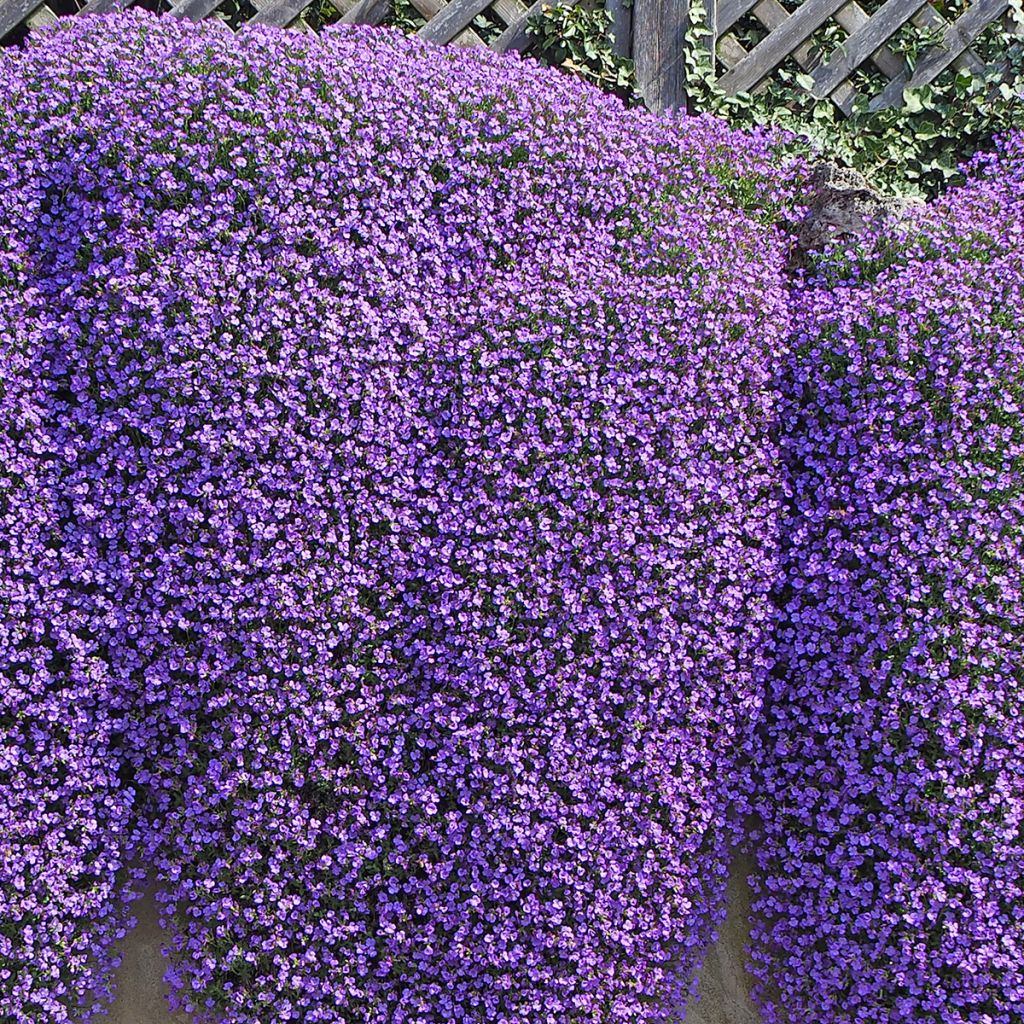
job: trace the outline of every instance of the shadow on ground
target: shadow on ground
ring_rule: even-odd
[[[719,931],[719,938],[709,951],[699,975],[698,997],[687,1007],[684,1024],[761,1024],[761,1019],[750,995],[753,979],[746,970],[746,948],[749,938],[750,894],[747,878],[753,869],[753,861],[737,855],[731,866],[727,898],[728,902],[727,917]],[[132,906],[139,923],[126,939],[125,957],[115,977],[116,988],[115,1001],[109,1013],[97,1019],[102,1024],[192,1024],[192,1017],[182,1012],[172,1013],[168,1007],[166,986],[162,978],[168,964],[160,948],[169,944],[169,936],[160,928],[153,886],[148,886],[142,898]]]
[[[761,1024],[761,1017],[750,996],[754,980],[747,970],[746,948],[749,944],[751,899],[748,877],[754,872],[754,861],[749,857],[736,855],[731,863],[727,893],[727,916],[719,931],[719,938],[709,951],[699,974],[698,997],[687,1006],[684,1024]]]
[[[162,979],[168,964],[161,952],[161,947],[169,944],[169,936],[160,928],[153,886],[146,886],[143,897],[134,903],[132,909],[139,922],[125,940],[125,957],[115,976],[115,1000],[109,1012],[97,1018],[97,1024],[192,1024],[191,1016],[183,1013],[171,1013],[167,999],[168,988]]]

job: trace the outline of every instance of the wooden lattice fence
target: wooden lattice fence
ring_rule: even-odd
[[[703,0],[707,47],[713,40],[719,88],[731,95],[759,90],[785,67],[803,71],[802,86],[819,99],[829,98],[848,116],[860,96],[875,110],[902,104],[905,89],[926,86],[952,67],[981,75],[989,65],[972,46],[991,25],[1000,25],[1004,34],[1021,33],[1012,0],[973,0],[953,16],[946,13],[948,0]],[[635,60],[639,87],[649,106],[659,109],[686,105],[687,74],[684,50],[692,22],[690,0],[605,0],[613,14],[616,51]],[[547,4],[571,0],[408,0],[424,22],[418,34],[438,44],[487,46],[499,52],[528,49],[535,40],[527,31],[528,21]],[[309,29],[308,11],[327,6],[341,22],[379,24],[391,15],[393,0],[138,0],[138,6],[193,20],[219,16],[236,25],[248,22]],[[16,43],[31,30],[60,16],[110,11],[134,4],[127,0],[0,0],[0,42]],[[917,31],[922,42],[912,63],[893,41]],[[477,31],[481,18],[487,19],[488,32]],[[872,80],[865,96],[865,80]]]
[[[106,12],[137,6],[169,15],[197,21],[209,17],[223,16],[229,10],[233,24],[247,22],[283,27],[310,29],[304,17],[312,8],[321,6],[324,0],[173,0],[142,0],[136,5],[130,0],[43,0],[0,0],[0,43],[13,43],[21,40],[28,32],[61,16]],[[499,52],[528,49],[534,40],[527,32],[528,19],[539,12],[546,0],[536,0],[531,6],[519,0],[409,0],[425,22],[418,34],[434,43],[489,47]],[[327,0],[339,16],[336,20],[345,23],[381,24],[392,11],[391,0]],[[501,28],[487,44],[472,26],[473,21],[486,11],[490,21]]]
[[[1005,69],[1005,62],[987,63],[972,47],[982,34],[994,26],[1005,39],[1022,33],[1018,14],[1008,0],[974,0],[955,15],[947,15],[944,0],[808,0],[784,5],[780,0],[705,0],[707,31],[714,40],[719,89],[730,95],[757,91],[788,65],[804,73],[803,85],[816,99],[831,98],[842,113],[850,116],[860,95],[871,111],[902,105],[905,90],[927,86],[952,67],[980,75]],[[635,0],[633,11],[623,7],[620,20],[633,19],[629,35],[641,89],[650,106],[658,108],[681,106],[686,102],[686,64],[679,59],[690,24],[688,5],[660,0]],[[909,61],[904,48],[894,45],[895,38],[904,40],[916,37],[914,59]],[[872,88],[865,96],[863,80],[872,79]],[[750,34],[761,38],[750,46]],[[828,46],[820,43],[823,36],[829,37]]]

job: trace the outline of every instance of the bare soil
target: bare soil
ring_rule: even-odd
[[[727,916],[719,932],[718,940],[709,951],[699,975],[698,995],[685,1009],[685,1024],[761,1024],[761,1018],[749,995],[754,981],[746,969],[749,935],[750,895],[747,879],[753,868],[750,858],[736,856],[730,868]],[[156,900],[151,886],[132,907],[139,923],[126,939],[125,957],[115,977],[116,992],[115,1001],[109,1013],[101,1018],[104,1024],[192,1024],[192,1017],[182,1012],[172,1013],[168,1006],[166,985],[162,979],[168,963],[161,950],[169,944],[169,938],[159,925]]]
[[[709,951],[699,974],[698,996],[686,1007],[685,1024],[761,1024],[761,1017],[751,997],[754,980],[747,970],[748,959],[746,952],[750,936],[750,907],[751,899],[748,878],[755,870],[752,858],[737,855],[731,863],[727,893],[727,916],[719,931],[719,938]]]
[[[115,976],[115,1001],[108,1014],[96,1019],[104,1024],[192,1024],[188,1014],[170,1012],[167,1000],[168,990],[163,978],[168,962],[162,954],[162,947],[170,945],[169,938],[160,927],[153,889],[149,886],[141,899],[131,905],[139,924],[125,939],[125,956]]]

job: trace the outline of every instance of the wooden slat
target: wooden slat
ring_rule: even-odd
[[[529,21],[535,14],[539,14],[547,0],[535,0],[535,2],[519,20],[508,25],[504,31],[492,42],[491,46],[498,54],[513,50],[520,51],[526,50],[535,39],[527,31]]]
[[[169,14],[175,17],[198,22],[210,15],[219,5],[223,0],[183,0],[172,8]]]
[[[906,23],[922,4],[922,0],[888,0],[858,29],[849,35],[836,55],[812,74],[814,86],[811,92],[817,99],[825,98],[841,85],[844,80],[886,42],[902,25]]]
[[[607,0],[606,7],[612,17],[611,31],[613,52],[617,55],[623,57],[629,57],[631,49],[631,27],[632,5],[631,0]]]
[[[729,31],[739,20],[753,9],[758,0],[724,0],[718,5],[717,16],[718,32],[720,36]]]
[[[718,20],[718,0],[703,0],[705,11],[705,19],[707,26],[707,32],[700,38],[700,43],[705,52],[711,53],[713,59],[716,49],[716,41],[719,35]]]
[[[356,5],[354,0],[330,0],[331,4],[340,16],[343,17]]]
[[[852,35],[868,22],[870,17],[860,5],[854,0],[840,10],[835,16],[835,21],[848,33]],[[871,56],[871,60],[882,74],[889,78],[895,77],[905,69],[905,60],[883,44]]]
[[[717,53],[718,59],[727,69],[731,69],[747,56],[749,51],[742,45],[734,35],[730,33],[719,39]],[[765,90],[768,83],[766,82],[752,90],[755,95]]]
[[[774,31],[784,25],[792,15],[776,0],[761,0],[754,9],[754,14],[769,31]],[[796,61],[803,71],[810,73],[818,66],[819,57],[808,39],[793,50],[790,56]],[[834,91],[831,99],[847,117],[852,113],[854,103],[857,97],[856,91],[847,82]]]
[[[131,0],[90,0],[77,13],[80,15],[105,13],[116,11],[125,10],[131,6]]]
[[[18,26],[40,6],[39,0],[1,0],[0,5],[0,38]]]
[[[489,5],[490,0],[450,0],[437,15],[428,21],[417,33],[423,39],[440,44],[448,43],[469,26],[473,19]]]
[[[510,25],[520,20],[526,13],[527,9],[527,5],[519,0],[493,0],[491,7],[492,12],[496,14],[506,26]]]
[[[895,79],[876,97],[871,102],[869,109],[874,111],[902,105],[904,90],[923,87],[931,82],[948,67],[962,54],[990,23],[1000,17],[1009,7],[1008,0],[978,0],[947,28],[940,45],[929,50],[910,75],[904,74]]]
[[[410,0],[415,9],[428,21],[439,14],[445,5],[444,0]],[[481,48],[486,48],[486,43],[473,29],[466,29],[452,41],[457,45]]]
[[[919,28],[940,29],[946,30],[950,23],[928,3],[911,19],[912,23]],[[953,65],[959,69],[966,69],[979,74],[983,72],[985,67],[984,63],[969,50],[958,56]],[[901,70],[901,75],[906,70],[905,65]]]
[[[273,0],[269,2],[257,0],[250,0],[257,8],[257,13],[249,20],[249,24],[262,24],[282,28],[286,27],[299,17],[310,4],[312,0]]]
[[[832,17],[850,36],[869,21],[870,16],[856,0],[850,0]],[[883,44],[871,57],[872,61],[881,72],[889,77],[899,74],[905,67],[904,60]],[[753,11],[760,21],[767,26],[767,20],[758,14],[760,0],[742,0],[743,8],[740,17]],[[729,0],[719,8],[718,34],[723,38],[730,24],[723,25],[721,20],[723,11],[729,12]],[[735,4],[732,9],[732,14],[736,13]],[[919,0],[919,6],[927,1]],[[744,48],[743,53],[749,52]]]
[[[747,56],[748,52],[733,34],[729,33],[719,38],[717,46],[717,56],[719,61],[724,64],[727,69],[733,68]]]
[[[683,108],[686,104],[687,73],[685,59],[686,35],[689,23],[687,5],[679,0],[634,0],[633,19],[633,56],[638,90],[649,109],[658,111]]]
[[[31,32],[45,25],[53,24],[57,21],[57,17],[51,9],[44,2],[24,20],[25,25]]]
[[[759,0],[724,0],[719,9],[718,33],[722,37],[734,23],[757,6]],[[869,20],[869,16],[856,0],[851,0],[834,15],[834,20],[850,34],[858,29]],[[904,61],[887,47],[882,47],[872,56],[872,60],[883,74],[890,78],[902,72],[905,66]]]
[[[759,0],[723,0],[718,9],[718,34],[723,37],[733,25],[757,6]],[[869,19],[869,14],[854,0],[838,11],[834,17],[841,27],[851,34]],[[888,47],[882,47],[871,57],[872,61],[881,72],[891,78],[905,71],[905,61]],[[926,4],[910,20],[919,27],[928,28],[943,27],[948,23],[932,8]],[[974,70],[978,69],[976,62],[963,64]],[[963,55],[957,62],[959,67],[964,60]]]
[[[830,17],[845,4],[848,0],[806,0],[803,4],[753,49],[742,62],[720,79],[719,86],[728,94],[747,92],[769,75],[802,43]]]
[[[348,24],[356,24],[379,25],[390,15],[392,8],[390,0],[359,0],[341,17],[340,22]]]
[[[490,44],[490,48],[496,52],[501,53],[512,51],[526,51],[536,39],[527,32],[529,20],[536,15],[541,13],[544,4],[561,5],[568,5],[575,4],[578,0],[536,0],[533,4],[528,8],[515,20],[507,23],[507,28]]]

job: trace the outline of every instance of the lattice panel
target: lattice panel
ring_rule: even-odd
[[[902,105],[904,89],[926,86],[951,67],[983,73],[987,65],[973,46],[988,27],[1000,21],[1020,36],[1022,27],[1012,20],[1010,0],[974,0],[955,17],[942,14],[943,0],[705,0],[713,27],[721,87],[730,94],[759,91],[784,68],[797,68],[812,79],[808,90],[819,100],[828,97],[848,116],[862,95],[872,111]],[[534,40],[527,32],[528,19],[547,2],[573,3],[577,0],[493,0],[406,0],[424,21],[418,35],[437,44],[488,47],[498,52],[528,49]],[[391,16],[393,0],[137,0],[138,5],[171,16],[196,20],[219,16],[235,26],[249,22],[308,30],[323,20],[324,7],[332,12],[330,19],[347,23],[380,24]],[[61,16],[110,11],[133,5],[131,0],[0,0],[0,43],[16,43],[30,31]],[[633,35],[632,49],[655,47],[658,61],[678,65],[677,49],[685,27],[689,0],[643,0],[647,7],[658,5],[660,21],[654,35]],[[912,29],[931,40],[910,66],[895,42]],[[619,2],[616,27],[623,51],[629,38],[629,11]],[[644,95],[652,106],[680,105],[683,94],[652,97],[643,81]],[[821,47],[820,39],[831,32],[840,45]],[[633,52],[640,73],[643,54]],[[655,76],[665,73],[655,66]]]
[[[1008,30],[1019,35],[1022,28],[1011,18],[1009,0],[976,0],[955,19],[947,19],[933,3],[916,0],[886,0],[871,13],[857,0],[805,0],[794,10],[788,10],[777,0],[722,0],[715,12],[718,63],[725,69],[718,83],[729,94],[758,91],[791,60],[814,82],[808,89],[816,99],[830,98],[849,117],[860,95],[852,79],[859,70],[870,67],[885,83],[879,92],[865,97],[870,111],[902,105],[904,89],[926,87],[950,67],[980,73],[986,65],[971,46],[991,24],[1002,21]],[[912,26],[935,41],[924,49],[911,66],[890,44],[905,26]],[[813,37],[831,23],[838,26],[845,38],[824,59]],[[765,34],[752,46],[744,45],[735,29],[739,22],[752,17]]]
[[[519,0],[410,0],[413,6],[426,21],[418,34],[428,40],[441,44],[489,47],[498,52],[528,49],[534,40],[527,32],[528,18],[539,12],[545,0],[537,0],[531,7]],[[52,22],[59,16],[115,11],[132,6],[132,0],[89,0],[81,7],[73,0],[53,0],[40,4],[38,0],[0,0],[0,43],[15,43],[38,26]],[[256,13],[239,19],[242,23],[255,23],[309,30],[303,16],[318,4],[318,0],[245,0],[246,6]],[[198,21],[218,14],[226,5],[226,0],[144,0],[138,5],[172,16]],[[330,0],[342,23],[381,24],[392,12],[391,0]],[[487,43],[471,25],[483,13],[502,29]],[[231,9],[237,11],[238,5],[236,0]]]

